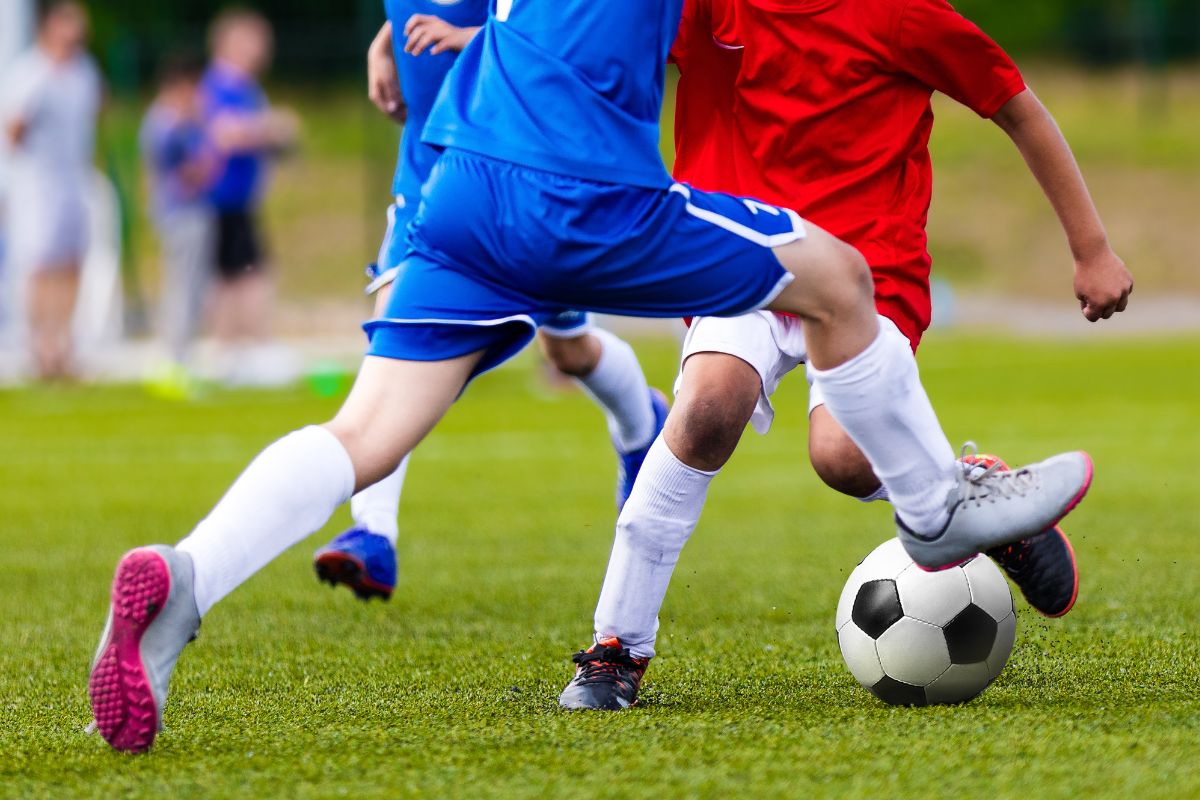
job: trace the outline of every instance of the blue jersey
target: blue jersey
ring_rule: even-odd
[[[385,11],[393,29],[393,47],[402,91],[407,107],[407,122],[400,142],[398,160],[392,188],[392,195],[405,197],[410,207],[415,209],[420,197],[420,191],[439,155],[439,149],[421,142],[421,134],[442,86],[458,55],[451,51],[432,56],[428,51],[415,57],[404,52],[406,22],[414,14],[435,15],[458,27],[482,26],[487,21],[489,0],[384,0]]]
[[[469,151],[514,164],[581,179],[662,189],[672,185],[659,150],[659,126],[667,58],[681,21],[682,0],[495,0],[494,12],[482,31],[460,56],[425,127],[424,142]]]
[[[266,169],[266,154],[255,149],[230,153],[210,190],[210,198],[217,209],[223,211],[242,211],[251,209],[257,205]],[[204,76],[201,86],[205,115],[210,120],[225,114],[255,114],[268,108],[266,98],[261,89],[253,79],[218,63],[210,67]]]

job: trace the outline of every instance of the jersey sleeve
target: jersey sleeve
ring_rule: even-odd
[[[974,24],[961,15],[945,0],[909,0],[899,17],[894,49],[899,68],[938,92],[942,92],[985,118],[993,117],[1002,106],[1026,88],[1023,77],[1014,62],[1002,48]]]

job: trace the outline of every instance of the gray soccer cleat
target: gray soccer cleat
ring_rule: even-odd
[[[1049,530],[1075,508],[1087,493],[1093,479],[1093,462],[1086,452],[1065,453],[1013,471],[1005,471],[1001,462],[983,470],[968,465],[959,473],[956,486],[947,496],[948,521],[941,531],[929,536],[913,531],[896,515],[898,535],[908,554],[923,569],[934,571],[956,566],[980,553]]]
[[[166,702],[169,682],[178,656],[197,633],[201,622],[193,594],[193,565],[190,556],[164,544],[136,549],[125,554],[118,564],[112,585],[110,613],[91,667],[88,689],[94,717],[94,726],[114,750],[137,753],[149,750],[162,726],[162,714]]]

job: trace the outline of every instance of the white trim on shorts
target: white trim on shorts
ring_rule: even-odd
[[[388,207],[387,212],[388,223],[376,260],[377,264],[384,260],[395,231],[397,211],[407,207],[407,201],[403,195],[396,195],[393,199],[393,204]],[[367,295],[372,295],[394,281],[400,271],[397,265],[377,275],[368,285],[363,292]]]
[[[763,247],[772,249],[806,238],[807,232],[803,221],[797,213],[791,210],[747,199],[741,199],[752,211],[762,211],[774,215],[785,214],[790,220],[792,227],[791,231],[770,235],[762,233],[718,213],[695,206],[691,201],[691,189],[684,184],[674,183],[668,191],[684,196],[686,203],[685,208],[688,213],[697,218],[715,225],[740,237]]]
[[[364,291],[368,295],[372,295],[388,285],[394,282],[399,272],[399,266],[390,269],[380,274],[370,282]]]
[[[369,320],[367,324],[375,324],[382,323],[390,325],[454,325],[478,327],[492,327],[515,322],[522,322],[534,329],[538,327],[535,321],[530,315],[522,314],[517,314],[506,317],[478,320],[435,318],[404,319],[383,317]]]
[[[691,188],[684,184],[674,183],[668,191],[685,197],[685,211],[698,219],[707,222],[764,248],[773,249],[807,238],[807,230],[803,219],[793,210],[759,202],[748,198],[740,199],[754,213],[761,211],[776,216],[785,214],[791,223],[792,231],[770,235],[762,233],[718,213],[695,206],[691,201]],[[774,301],[794,279],[794,275],[785,269],[784,273],[763,298],[742,313],[763,309]]]

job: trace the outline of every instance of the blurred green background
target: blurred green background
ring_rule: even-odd
[[[1200,8],[1195,0],[964,0],[956,5],[1016,55],[1030,83],[1055,114],[1076,149],[1117,248],[1135,270],[1140,294],[1200,295],[1200,272],[1191,267],[1198,240],[1195,218],[1200,196]],[[356,0],[335,4],[320,0],[262,0],[253,5],[269,15],[277,27],[278,57],[267,86],[274,102],[296,108],[305,122],[303,145],[295,157],[278,165],[267,211],[272,249],[281,278],[282,330],[348,330],[366,306],[357,303],[363,266],[372,260],[382,233],[398,130],[366,103],[362,63],[365,46],[384,17],[380,0]],[[933,148],[937,178],[930,230],[936,274],[962,291],[1052,300],[1070,308],[1070,260],[1055,218],[1006,137],[988,123],[939,96]],[[135,131],[148,97],[155,62],[169,49],[203,47],[205,27],[217,6],[200,0],[166,3],[132,0],[116,4],[91,0],[95,32],[93,46],[114,92],[105,127],[105,160],[131,200],[127,265],[131,293],[152,299],[157,283],[157,249],[143,217]],[[664,154],[671,159],[669,101],[664,129]]]

